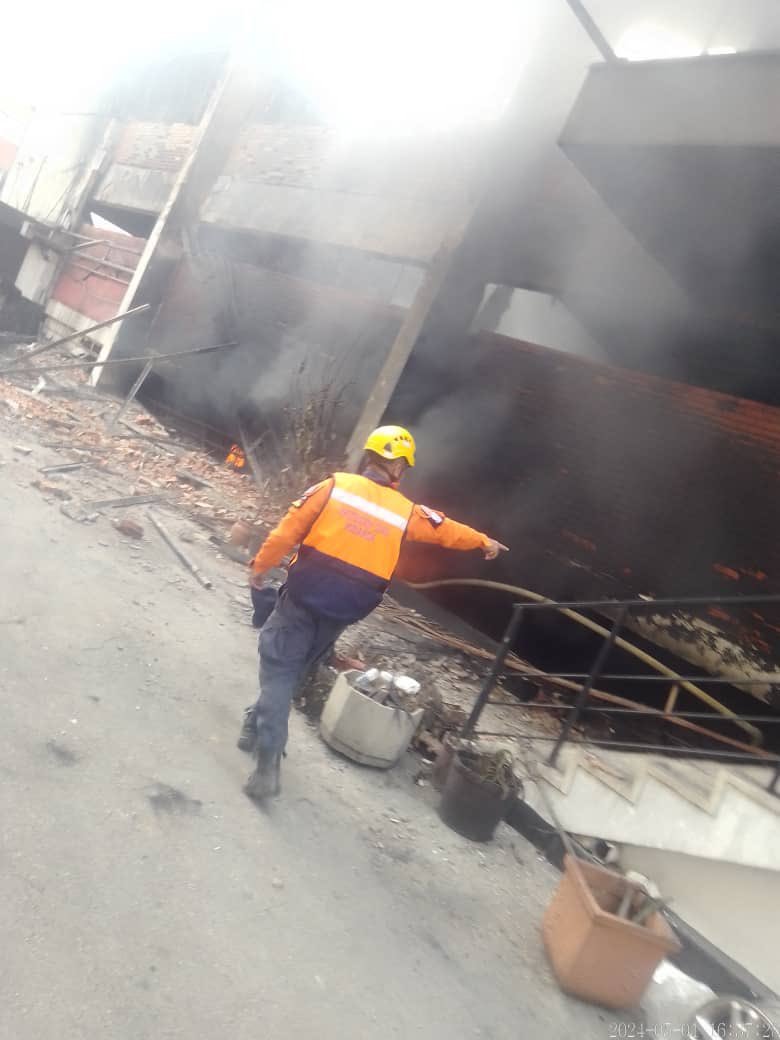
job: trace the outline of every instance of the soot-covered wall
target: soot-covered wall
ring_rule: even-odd
[[[471,573],[530,587],[555,598],[651,595],[656,597],[780,592],[780,409],[589,361],[484,332],[465,341],[455,353],[444,353],[435,338],[422,343],[410,360],[387,416],[410,425],[418,439],[419,465],[407,484],[411,494],[491,533],[511,546],[511,553],[490,568],[471,558],[416,555],[409,562],[413,576]],[[737,620],[715,607],[714,621],[739,629],[739,640],[762,657],[780,659],[780,615],[770,610],[743,612]]]
[[[374,298],[225,257],[215,252],[184,258],[176,267],[150,335],[156,352],[165,353],[236,341],[236,348],[163,366],[146,390],[178,413],[199,419],[235,437],[239,419],[248,433],[273,423],[283,409],[320,390],[341,395],[342,405],[338,411],[338,433],[345,441],[354,426],[367,393],[403,319],[404,308]]]

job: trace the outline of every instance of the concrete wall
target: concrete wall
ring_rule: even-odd
[[[13,163],[0,189],[0,200],[35,219],[68,227],[77,216],[96,149],[105,131],[107,120],[103,117],[90,114],[53,113],[39,112],[31,117]]]
[[[271,420],[283,418],[283,410],[322,390],[344,396],[337,426],[344,440],[356,420],[366,389],[372,382],[403,318],[403,310],[357,294],[226,259],[218,254],[203,254],[183,259],[176,268],[154,329],[154,349],[165,352],[236,340],[238,348],[155,369],[156,380],[150,382],[150,392],[180,413],[190,414],[235,436],[239,414],[246,428],[260,430]]]
[[[52,339],[66,336],[76,331],[86,329],[95,323],[92,319],[69,306],[54,299],[49,299],[46,308],[42,329],[42,333],[47,337]],[[89,335],[90,340],[99,347],[103,345],[110,330],[109,326]]]
[[[780,900],[780,875],[775,871],[747,867],[636,846],[621,846],[621,863],[625,868],[639,871],[656,882],[666,900],[671,900],[674,911],[713,944],[749,971],[768,987],[780,993],[780,961],[777,956],[777,929]]]
[[[417,346],[387,413],[387,419],[409,425],[418,438],[420,464],[410,479],[409,492],[497,536],[513,549],[484,575],[535,589],[554,598],[761,594],[780,592],[780,485],[780,410],[484,333],[444,352],[434,338]],[[714,608],[705,618],[761,660],[780,661],[780,611],[775,607],[740,612]],[[441,557],[428,565],[433,571],[480,570],[477,561]],[[485,605],[464,596],[463,608],[480,613]],[[699,633],[677,627],[678,638],[695,641]]]
[[[15,281],[16,287],[25,298],[36,304],[45,305],[52,281],[56,273],[59,260],[59,255],[48,249],[44,249],[36,243],[30,242]]]
[[[780,143],[780,128],[776,100],[780,93],[780,54],[737,54],[700,58],[597,66],[592,69],[562,134],[563,146],[603,143],[614,145],[636,144],[645,147],[666,145],[738,147],[742,146],[777,147]]]
[[[188,155],[193,143],[197,129],[194,125],[183,123],[130,122],[123,127],[118,139],[114,154],[114,161],[120,164],[147,169],[178,171]]]
[[[321,127],[255,124],[245,127],[201,211],[201,220],[227,228],[245,228],[260,232],[348,247],[378,254],[427,262],[437,250],[444,236],[467,212],[476,153],[475,142],[461,138],[387,143],[350,142]]]
[[[122,129],[110,164],[96,189],[94,196],[96,201],[135,211],[157,213],[162,209],[174,184],[176,177],[192,146],[198,127],[180,123],[168,124],[141,122],[131,122]]]

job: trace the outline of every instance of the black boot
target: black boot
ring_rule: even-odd
[[[237,743],[237,746],[240,750],[250,752],[254,751],[257,737],[256,721],[253,708],[247,708],[244,713],[244,717]]]
[[[268,797],[277,796],[280,792],[280,770],[281,752],[258,752],[256,769],[248,778],[244,787],[244,791],[250,798],[260,801]]]

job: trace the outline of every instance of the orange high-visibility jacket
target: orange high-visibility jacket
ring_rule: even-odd
[[[309,490],[295,503],[275,530],[271,533],[253,561],[253,572],[262,573],[277,565],[298,545],[299,551],[289,570],[287,587],[293,599],[304,607],[350,622],[365,616],[378,605],[396,568],[404,539],[464,550],[486,548],[490,541],[488,536],[426,507],[414,504],[398,491],[360,475],[338,473]]]

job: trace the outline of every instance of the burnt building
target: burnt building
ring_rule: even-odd
[[[699,2],[655,14],[675,46],[631,50],[631,26],[648,12],[605,0],[583,7],[562,1],[540,12],[533,45],[518,63],[511,100],[499,117],[425,133],[360,135],[331,123],[313,96],[231,47],[172,58],[114,86],[90,114],[32,115],[19,142],[0,143],[4,285],[13,286],[16,310],[4,305],[0,324],[22,333],[33,314],[50,337],[89,326],[144,302],[152,305],[144,315],[94,333],[100,360],[233,342],[231,350],[156,366],[142,391],[150,404],[203,423],[217,440],[247,434],[270,469],[279,463],[279,447],[263,433],[285,426],[290,410],[319,395],[332,454],[356,451],[365,432],[384,417],[410,425],[419,437],[423,464],[411,485],[415,493],[494,533],[513,547],[499,576],[555,597],[712,595],[780,592],[780,407],[778,284],[780,249],[779,157],[780,29],[773,5],[757,1],[730,13]],[[767,612],[712,610],[689,638],[657,629],[652,636],[701,663],[725,640],[735,676],[776,669],[780,618]],[[418,573],[451,570],[464,562],[424,560]],[[95,370],[92,380],[109,382],[115,369]],[[22,329],[19,300],[29,305]]]

